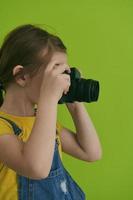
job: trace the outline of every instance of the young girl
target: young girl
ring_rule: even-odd
[[[8,34],[4,41],[0,51],[0,127],[0,200],[84,200],[85,194],[78,184],[74,181],[70,174],[63,165],[62,160],[62,151],[79,159],[88,162],[96,161],[101,158],[101,146],[96,131],[90,118],[84,107],[83,103],[73,102],[75,103],[67,103],[66,105],[73,119],[77,132],[73,133],[70,129],[63,127],[57,120],[57,108],[58,102],[62,96],[68,92],[70,85],[70,75],[62,72],[66,70],[70,73],[71,71],[70,67],[68,66],[66,48],[59,37],[49,33],[39,27],[33,25],[27,24],[18,27]]]

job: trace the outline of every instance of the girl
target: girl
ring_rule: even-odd
[[[1,90],[0,99],[0,183],[0,200],[63,200],[67,199],[72,200],[85,200],[85,193],[73,179],[63,165],[61,150],[77,158],[88,162],[95,161],[101,158],[101,146],[95,129],[91,120],[82,103],[75,102],[66,104],[67,107],[73,119],[77,132],[75,133],[69,129],[62,126],[57,120],[57,107],[59,99],[68,92],[70,85],[70,75],[63,73],[66,69],[70,73],[70,67],[68,66],[66,48],[59,37],[49,33],[39,27],[29,24],[18,27],[8,34],[4,41],[0,51],[0,86]]]

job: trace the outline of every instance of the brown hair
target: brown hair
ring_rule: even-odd
[[[38,71],[41,66],[45,67],[48,63],[50,60],[53,53],[53,52],[58,51],[65,52],[66,54],[66,47],[58,36],[54,35],[43,29],[37,26],[30,24],[25,24],[27,25],[22,25],[12,30],[5,38],[0,50],[0,83],[2,83],[2,86],[0,90],[0,106],[2,105],[3,101],[3,91],[6,92],[6,89],[11,82],[13,82],[15,77],[13,75],[13,68],[17,65],[21,65],[25,68],[19,74],[20,76],[23,72],[23,74],[28,73],[32,76]],[[44,55],[44,50],[46,50],[46,52]]]

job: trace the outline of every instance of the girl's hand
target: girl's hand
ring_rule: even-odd
[[[69,89],[70,85],[70,75],[63,73],[66,69],[69,73],[70,72],[70,68],[66,65],[68,64],[59,64],[57,60],[54,60],[49,63],[44,71],[43,78],[40,91],[41,95],[44,95],[44,96],[49,95],[56,99],[57,101],[57,103],[62,96],[64,91],[64,94],[66,94]],[[45,92],[45,95],[44,94]]]

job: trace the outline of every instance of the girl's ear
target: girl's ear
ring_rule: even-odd
[[[24,74],[24,67],[20,65],[18,65],[14,67],[13,70],[13,74],[14,78],[16,81],[16,83],[23,87],[26,85],[30,78],[31,77],[27,74]]]

